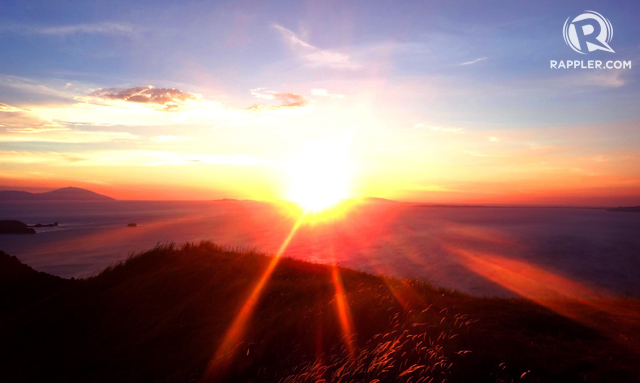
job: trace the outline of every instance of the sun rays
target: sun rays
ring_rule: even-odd
[[[259,300],[262,292],[274,271],[279,261],[304,219],[304,213],[294,224],[290,232],[277,253],[272,259],[248,297],[231,325],[219,346],[207,370],[205,376],[209,378],[214,378],[218,375],[224,373],[224,370],[233,357],[236,345],[240,342],[246,326],[252,315],[256,304]]]
[[[354,335],[352,319],[348,303],[342,282],[339,272],[338,267],[334,266],[332,270],[332,279],[336,294],[335,300],[336,304],[336,308],[338,315],[345,345],[351,357],[355,356],[355,349],[353,335]]]
[[[224,374],[227,367],[231,362],[234,356],[236,347],[241,341],[247,325],[253,314],[256,305],[260,299],[263,291],[283,255],[306,218],[306,212],[303,212],[296,221],[276,254],[271,260],[239,311],[223,338],[208,367],[204,379],[213,379]],[[344,343],[350,355],[354,356],[355,352],[353,324],[347,299],[337,265],[333,266],[331,278],[335,291],[335,306],[343,336]]]
[[[311,260],[314,252],[324,252],[324,258],[314,260],[332,265],[330,274],[325,276],[334,296],[330,310],[335,312],[335,320],[341,334],[345,355],[352,358],[361,351],[362,344],[357,344],[359,323],[352,316],[349,292],[352,287],[345,288],[339,264],[350,256],[357,256],[378,274],[397,275],[396,264],[382,263],[380,259],[371,258],[367,246],[388,246],[394,250],[396,259],[417,268],[430,269],[429,258],[424,258],[424,244],[411,240],[424,235],[423,228],[408,225],[401,228],[405,236],[388,236],[388,231],[398,214],[397,207],[374,206],[375,213],[360,214],[362,205],[342,210],[343,215],[322,221],[315,220],[324,213],[307,208],[298,210],[299,214],[278,250],[251,290],[222,339],[209,365],[206,377],[213,378],[223,374],[234,358],[255,312],[256,306],[263,297],[265,290],[283,255],[304,256]],[[602,295],[575,279],[520,259],[517,255],[527,250],[525,245],[496,230],[483,229],[469,225],[447,222],[446,228],[439,229],[432,237],[443,252],[439,257],[448,259],[447,263],[439,266],[456,267],[460,272],[490,281],[516,295],[537,303],[561,315],[587,325],[579,316],[587,309],[614,315],[613,311],[599,302]],[[383,278],[383,287],[404,311],[408,312],[420,307],[427,307],[431,302],[425,301],[411,280],[395,280]],[[312,328],[318,335],[317,359],[322,363],[322,328]],[[301,247],[309,253],[299,254],[299,243],[318,243],[315,247]],[[429,226],[429,230],[436,230],[438,224]]]

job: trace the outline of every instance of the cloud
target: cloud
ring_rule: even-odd
[[[0,103],[0,133],[7,131],[19,132],[40,132],[64,129],[64,127],[59,121],[54,121],[46,116],[39,116],[33,113],[32,105],[23,109],[14,107],[10,105]]]
[[[0,112],[20,112],[24,110],[2,103],[0,103]]]
[[[431,130],[436,132],[449,133],[455,133],[459,134],[463,132],[463,129],[461,128],[439,127],[441,126],[428,126],[424,124],[420,123],[413,125],[414,128],[421,129],[427,128]]]
[[[548,93],[551,88],[557,92],[570,91],[575,92],[576,90],[583,91],[583,88],[618,88],[627,85],[630,81],[630,71],[618,70],[583,70],[571,72],[563,71],[557,72],[557,75],[549,78],[544,81],[540,81],[540,79],[536,79],[536,84],[544,91]]]
[[[311,93],[316,96],[326,97],[333,98],[344,98],[345,96],[341,94],[333,94],[329,93],[326,89],[311,89]]]
[[[251,94],[258,98],[266,100],[272,100],[280,102],[280,105],[270,105],[260,104],[251,106],[246,110],[269,110],[294,109],[304,107],[309,105],[309,100],[305,97],[299,94],[293,93],[283,93],[272,91],[267,91],[262,88],[259,88],[251,90]]]
[[[39,99],[43,99],[47,102],[56,101],[65,101],[63,102],[73,101],[73,94],[68,90],[60,90],[59,80],[35,80],[17,76],[7,75],[0,75],[0,93],[5,94],[7,93],[15,95],[17,93],[25,99],[32,101]]]
[[[48,152],[18,151],[0,151],[0,162],[8,164],[20,164],[24,165],[33,164],[43,164],[66,163],[71,163],[83,160],[83,157],[70,153]]]
[[[241,154],[227,155],[194,154],[165,151],[139,150],[101,150],[75,153],[25,151],[0,151],[0,162],[7,163],[87,166],[148,166],[205,164],[243,166],[252,166],[269,164],[270,163],[254,156]]]
[[[293,93],[278,93],[274,94],[274,99],[281,101],[282,105],[280,106],[289,107],[299,107],[307,105],[309,103],[307,99],[303,96]]]
[[[307,113],[312,104],[312,100],[298,93],[269,91],[262,88],[252,90],[253,96],[265,100],[254,107],[248,108],[237,108],[215,101],[206,99],[198,94],[173,88],[168,89],[146,86],[127,88],[107,88],[91,89],[82,84],[64,90],[65,82],[60,81],[50,86],[42,86],[31,80],[15,77],[0,75],[0,95],[5,86],[22,90],[25,98],[34,98],[38,102],[27,104],[23,102],[18,106],[22,109],[16,111],[10,102],[2,108],[12,113],[5,113],[1,111],[0,128],[22,129],[21,134],[29,131],[60,130],[66,127],[73,129],[85,127],[92,127],[98,130],[110,130],[103,127],[123,126],[148,128],[154,126],[196,126],[206,128],[230,127],[254,125],[280,125],[287,122],[280,118],[290,114]],[[183,133],[162,131],[162,133],[155,132],[151,135],[179,136]],[[49,102],[53,97],[57,102]]]
[[[194,139],[193,137],[179,136],[173,136],[164,135],[160,136],[155,136],[151,137],[151,141],[157,143],[168,143],[183,142],[190,141]]]
[[[265,117],[240,109],[225,107],[222,103],[203,99],[198,94],[190,97],[188,93],[174,94],[169,102],[165,97],[154,97],[148,94],[144,95],[146,99],[136,100],[125,100],[117,97],[120,92],[101,89],[101,97],[89,95],[82,95],[72,98],[73,104],[36,104],[24,106],[28,111],[21,113],[4,113],[0,122],[0,127],[19,128],[36,127],[40,128],[63,127],[77,128],[88,127],[98,127],[103,130],[107,127],[120,126],[148,128],[154,126],[195,126],[208,127],[223,126],[227,123],[234,121],[240,121],[248,123]],[[130,92],[124,92],[126,97]]]
[[[331,50],[325,50],[314,46],[302,40],[292,31],[277,24],[271,26],[278,31],[285,41],[298,56],[305,61],[306,65],[312,67],[327,67],[337,69],[342,69],[355,70],[359,69],[363,66],[353,61],[349,55]]]
[[[408,185],[407,189],[412,190],[419,191],[438,192],[442,192],[455,191],[451,189],[450,188],[439,185],[431,184],[432,185],[411,184],[409,185]]]
[[[194,94],[183,92],[175,88],[156,88],[152,86],[145,86],[147,87],[117,88],[98,89],[89,94],[89,102],[101,104],[106,101],[113,100],[117,100],[135,103],[146,104],[157,109],[168,111],[181,111],[192,108],[192,104],[200,100],[199,96]]]
[[[587,73],[582,76],[584,77],[576,77],[574,81],[575,81],[576,85],[588,85],[600,87],[611,88],[615,88],[620,87],[626,85],[625,77],[623,71],[619,70],[615,70],[613,71],[609,70],[609,71],[594,73]]]
[[[97,143],[117,141],[130,141],[139,139],[140,137],[127,132],[103,131],[88,131],[74,130],[63,127],[37,128],[26,127],[28,128],[10,128],[0,133],[0,142],[41,142],[64,143]]]
[[[59,124],[51,124],[49,125],[42,125],[26,126],[22,127],[18,126],[14,126],[6,127],[6,132],[13,133],[34,134],[55,131],[59,131],[70,130]]]
[[[487,157],[491,156],[489,154],[485,154],[477,151],[467,150],[468,151],[464,151],[468,154],[477,157]]]
[[[478,58],[471,61],[469,61],[459,64],[461,66],[471,65],[485,60],[488,58],[486,57],[480,57],[482,58]]]
[[[0,32],[7,31],[16,33],[37,34],[45,35],[64,36],[78,34],[98,34],[121,35],[131,35],[136,33],[136,29],[133,25],[119,23],[103,22],[105,23],[83,24],[52,26],[40,26],[13,24],[7,24],[0,28]]]

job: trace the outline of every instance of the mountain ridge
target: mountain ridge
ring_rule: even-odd
[[[25,191],[20,191],[10,190],[0,191],[0,201],[43,201],[60,200],[73,201],[84,200],[82,201],[92,200],[99,201],[114,200],[116,199],[91,191],[91,190],[74,187],[65,187],[47,192],[39,193],[33,193]]]

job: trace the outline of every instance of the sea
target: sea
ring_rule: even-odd
[[[0,219],[15,219],[31,225],[58,222],[59,226],[36,228],[36,235],[0,235],[0,250],[15,256],[37,270],[67,278],[83,278],[95,275],[106,267],[159,244],[211,241],[230,249],[252,250],[319,263],[337,265],[391,277],[417,279],[445,289],[485,297],[640,297],[640,213],[610,211],[592,208],[437,206],[384,202],[355,204],[326,217],[307,215],[303,217],[285,204],[250,201],[222,200],[218,201],[22,201],[0,202]]]

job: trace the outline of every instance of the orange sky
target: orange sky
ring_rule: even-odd
[[[524,31],[532,20],[519,19],[510,24],[477,19],[474,12],[462,15],[445,3],[435,8],[423,4],[405,15],[400,9],[388,10],[388,26],[363,21],[369,10],[338,18],[332,7],[323,10],[331,25],[300,7],[281,14],[279,8],[244,19],[247,9],[209,10],[217,22],[191,23],[200,16],[184,10],[171,9],[172,28],[157,29],[154,17],[164,19],[162,6],[150,11],[146,20],[132,20],[117,14],[107,23],[74,24],[72,19],[48,20],[55,26],[38,27],[35,19],[9,28],[22,48],[4,68],[0,63],[0,189],[42,191],[69,186],[84,187],[119,199],[198,200],[225,198],[269,200],[306,199],[302,194],[340,198],[378,197],[413,202],[614,206],[640,204],[640,121],[636,69],[557,71],[548,69],[547,55],[560,60],[575,54],[557,33],[567,16],[558,10],[554,16],[540,7],[527,10],[550,29],[533,40]],[[627,59],[635,43],[621,39],[615,42],[616,59]],[[308,148],[341,140],[350,137],[339,156],[330,148],[318,152]],[[408,24],[403,21],[416,11],[431,23]],[[26,51],[44,56],[41,61],[27,60]],[[233,24],[223,32],[206,29],[224,26],[227,20]],[[533,49],[543,43],[547,50]],[[94,51],[104,45],[108,52]]]
[[[140,199],[173,200],[229,198],[271,200],[287,199],[295,180],[289,171],[292,165],[313,157],[309,172],[323,172],[325,162],[330,173],[342,169],[340,161],[350,169],[344,197],[353,198],[372,196],[413,202],[616,206],[640,203],[640,153],[616,141],[620,136],[633,137],[638,135],[634,122],[534,128],[520,127],[433,126],[413,121],[402,125],[377,110],[371,98],[355,92],[331,99],[316,89],[307,94],[290,96],[302,100],[299,105],[282,106],[281,101],[270,99],[249,110],[208,102],[202,96],[184,111],[171,111],[122,101],[105,104],[79,99],[72,105],[23,107],[21,111],[5,112],[19,128],[4,133],[0,138],[15,145],[31,145],[31,150],[1,152],[0,185],[5,189],[45,190],[68,186],[83,187],[121,199]],[[312,146],[324,142],[336,142],[345,136],[349,137],[343,158],[336,160],[330,149],[310,151]],[[69,129],[66,120],[90,126],[84,130]],[[115,132],[108,130],[126,123],[127,129]],[[28,126],[40,122],[40,128],[30,132]],[[56,150],[42,150],[48,145]]]

